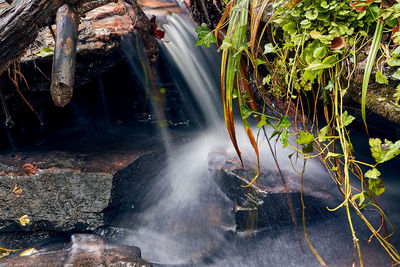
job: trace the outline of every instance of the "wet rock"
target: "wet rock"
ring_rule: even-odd
[[[45,248],[35,248],[32,253],[26,256],[19,256],[20,251],[0,260],[0,265],[3,266],[62,266],[126,266],[139,267],[151,266],[141,259],[141,253],[139,248],[130,246],[107,244],[102,238],[95,235],[85,234],[76,234],[71,236],[71,241],[66,244],[61,243],[52,245]]]
[[[165,153],[161,152],[154,152],[143,156],[136,160],[126,168],[116,173],[113,180],[112,189],[113,193],[111,197],[111,201],[109,206],[105,212],[105,220],[107,225],[116,225],[114,224],[128,226],[133,224],[135,215],[149,208],[160,200],[166,192],[168,192],[169,188],[164,187],[160,190],[155,191],[157,179],[162,171],[166,168],[166,164],[167,162]],[[149,201],[144,202],[143,199],[149,194],[153,194],[154,197]]]
[[[284,187],[280,177],[277,172],[264,170],[261,172],[256,185],[252,185],[246,188],[245,187],[253,178],[255,174],[253,170],[242,169],[239,164],[230,160],[226,160],[223,164],[215,164],[215,161],[210,165],[210,169],[214,172],[216,181],[221,189],[234,204],[235,219],[238,231],[260,229],[266,227],[277,227],[291,225],[292,223],[287,199]],[[305,214],[308,223],[326,218],[333,215],[325,209],[326,207],[334,205],[335,196],[320,186],[312,183],[307,183],[304,190]],[[291,198],[296,219],[301,223],[302,215],[302,207],[300,193],[300,187],[298,183],[299,177],[285,175],[286,184]]]
[[[84,152],[72,152],[48,151],[19,153],[15,155],[11,154],[0,158],[0,240],[2,244],[7,244],[11,247],[27,247],[33,242],[50,236],[54,233],[88,232],[104,226],[105,211],[110,205],[112,201],[126,207],[124,203],[128,201],[122,196],[128,192],[134,192],[136,199],[141,198],[141,189],[135,185],[138,179],[150,180],[144,169],[138,174],[137,165],[154,170],[149,164],[142,166],[143,158],[147,158],[146,154],[151,153],[154,148],[150,145],[134,145],[114,150],[101,150],[106,148],[99,145],[94,147],[100,151]],[[135,182],[124,184],[124,188],[113,186],[117,181],[130,179],[130,175],[134,175]],[[26,215],[29,220],[24,227],[19,219]],[[9,243],[13,236],[20,237],[17,243]],[[87,149],[82,142],[81,146],[83,150]],[[124,190],[122,193],[114,190]],[[144,175],[139,177],[135,177],[135,175]]]
[[[17,249],[26,248],[31,246],[36,243],[41,242],[55,238],[63,236],[57,233],[49,231],[39,230],[32,232],[24,232],[24,231],[5,233],[0,233],[0,243],[2,247]]]

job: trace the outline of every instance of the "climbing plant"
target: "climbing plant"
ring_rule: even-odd
[[[303,187],[303,173],[308,159],[319,157],[326,166],[344,198],[342,203],[329,211],[345,208],[359,262],[363,266],[362,256],[350,210],[354,210],[370,230],[372,234],[387,252],[395,263],[400,263],[400,255],[389,241],[390,233],[388,227],[393,228],[386,215],[380,207],[376,197],[384,193],[385,189],[378,166],[400,154],[400,141],[394,142],[371,137],[368,141],[375,163],[359,162],[354,155],[355,149],[351,141],[351,135],[347,128],[356,119],[344,109],[343,100],[353,83],[358,64],[364,63],[361,106],[362,116],[368,134],[365,112],[367,89],[373,73],[378,84],[388,84],[388,77],[384,65],[391,66],[395,71],[390,78],[400,80],[400,1],[367,0],[363,1],[333,0],[288,0],[265,1],[259,0],[232,0],[225,2],[225,9],[216,28],[211,30],[204,23],[197,29],[198,37],[196,44],[208,47],[216,42],[222,55],[221,76],[222,96],[226,126],[231,140],[241,161],[241,153],[236,138],[233,108],[236,99],[245,130],[257,156],[257,172],[250,184],[255,183],[260,172],[258,142],[248,121],[252,118],[256,119],[259,137],[260,130],[265,133],[267,141],[279,140],[285,149],[293,150],[290,158],[302,159],[304,163],[301,173],[301,196],[303,207],[303,230],[309,247],[322,265],[326,265],[308,238],[304,216]],[[381,225],[376,229],[363,214],[363,208],[373,205],[381,214]],[[398,85],[392,100],[397,104],[400,98],[400,85]],[[281,104],[280,111],[270,104],[273,97]],[[325,122],[318,122],[317,110],[322,110]],[[273,127],[273,133],[268,137],[263,127]],[[221,32],[226,35],[217,43],[217,37]],[[257,100],[254,93],[263,101],[256,106]],[[361,166],[365,166],[370,169],[364,173]],[[246,75],[245,68],[253,70]],[[381,39],[385,33],[385,42]]]

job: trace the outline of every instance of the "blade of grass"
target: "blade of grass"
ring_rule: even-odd
[[[367,60],[363,78],[362,90],[361,107],[362,117],[365,127],[367,133],[368,135],[368,129],[366,121],[366,100],[367,90],[372,70],[380,44],[383,33],[383,23],[382,23],[378,20],[370,50]]]

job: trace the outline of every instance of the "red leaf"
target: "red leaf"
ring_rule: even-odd
[[[165,38],[164,37],[165,35],[165,31],[161,30],[159,30],[155,28],[154,31],[154,36],[159,39]]]
[[[374,1],[375,0],[367,0],[365,1],[359,1],[351,3],[349,4],[357,11],[355,12],[361,13],[366,10],[366,6],[358,6],[358,5],[363,3],[368,4]]]

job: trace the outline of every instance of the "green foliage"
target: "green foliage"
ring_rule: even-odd
[[[265,117],[267,116],[261,116],[261,118],[258,124],[257,125],[258,128],[260,128],[264,126],[265,125],[271,125],[271,124],[267,118]]]
[[[381,71],[380,70],[376,72],[376,82],[380,83],[381,84],[388,84],[388,77],[383,75]]]
[[[323,142],[327,140],[327,135],[329,134],[330,130],[330,129],[329,125],[328,125],[324,127],[319,131],[319,135],[318,138],[319,142]]]
[[[343,113],[343,117],[342,119],[343,127],[345,127],[351,124],[355,119],[356,118],[350,115],[349,116],[347,111],[346,111],[344,112]]]
[[[203,46],[203,45],[207,48],[209,48],[212,44],[216,43],[216,38],[208,27],[207,24],[204,23],[200,26],[195,30],[198,35],[195,44],[195,46]]]
[[[369,198],[368,192],[363,191],[358,194],[353,195],[352,200],[353,201],[359,200],[359,204],[357,204],[361,207],[363,207],[363,202],[364,204],[365,199]]]
[[[42,48],[37,55],[37,56],[42,57],[46,57],[50,55],[53,55],[54,54],[54,50],[50,48],[44,47],[46,48]]]
[[[400,154],[400,140],[394,143],[390,141],[385,139],[385,140],[384,144],[379,138],[370,138],[369,141],[370,148],[372,155],[377,163],[382,163],[387,161],[395,157],[399,154]]]
[[[302,145],[302,152],[305,153],[311,153],[313,152],[313,148],[314,138],[313,134],[304,132],[305,131],[300,131],[299,134],[300,137],[299,138],[295,140],[298,144]]]
[[[375,168],[369,170],[365,173],[365,177],[371,178],[372,179],[376,179],[380,177],[381,175],[381,173]]]
[[[400,66],[400,58],[396,58],[392,57],[394,58],[390,58],[387,62],[389,66]]]
[[[288,129],[284,129],[280,135],[280,138],[279,136],[281,143],[282,141],[283,147],[284,148],[286,148],[288,145],[288,135],[289,137]]]
[[[300,131],[299,133],[300,137],[297,139],[296,140],[297,143],[301,145],[307,145],[313,143],[314,139],[314,138],[313,134],[307,133],[303,131]]]
[[[373,194],[377,196],[379,196],[384,193],[385,189],[385,187],[382,180],[380,179],[370,179],[368,180],[369,188],[370,192]]]
[[[287,128],[291,126],[291,124],[289,120],[288,120],[286,115],[282,116],[276,128],[277,130],[282,129],[289,129]]]

